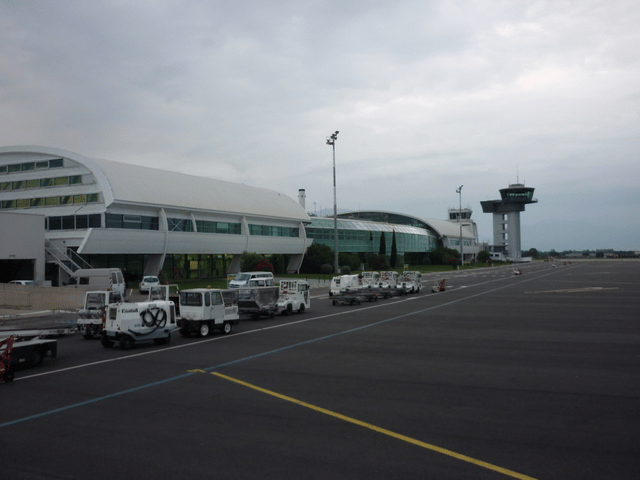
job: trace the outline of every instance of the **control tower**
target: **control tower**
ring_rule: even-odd
[[[509,187],[500,190],[501,200],[490,200],[481,202],[484,213],[493,213],[493,241],[494,247],[504,251],[510,260],[517,260],[521,258],[520,212],[525,211],[525,204],[537,203],[537,199],[533,199],[534,188],[525,187],[524,184],[517,183],[515,184],[510,184]]]

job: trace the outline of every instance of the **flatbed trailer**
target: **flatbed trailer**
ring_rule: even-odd
[[[363,298],[358,292],[354,292],[350,293],[348,292],[344,292],[338,295],[333,295],[332,300],[332,305],[350,305],[359,304],[362,302]]]
[[[238,289],[238,313],[241,319],[251,318],[252,319],[258,319],[262,316],[273,318],[279,309],[278,303],[280,291],[279,286],[267,286],[263,287],[242,287]]]
[[[14,379],[16,366],[27,366],[34,367],[40,365],[46,357],[57,358],[57,337],[76,332],[76,326],[70,327],[58,327],[37,329],[5,330],[0,331],[0,381],[10,382]]]

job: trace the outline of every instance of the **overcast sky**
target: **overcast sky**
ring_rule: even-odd
[[[296,199],[299,188],[306,189],[307,212],[333,208],[332,151],[325,138],[336,130],[337,199],[339,209],[378,209],[446,220],[447,209],[459,206],[458,186],[462,185],[462,206],[472,208],[481,241],[492,242],[492,215],[483,213],[480,201],[499,198],[499,189],[518,181],[534,188],[538,201],[521,214],[522,250],[640,249],[640,4],[637,0],[577,1],[326,1],[200,1],[192,0],[0,1],[0,145],[41,145],[65,149],[82,155],[173,170],[274,189]]]

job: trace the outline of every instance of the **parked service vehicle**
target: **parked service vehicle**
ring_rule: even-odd
[[[255,287],[259,287],[274,286],[274,278],[272,272],[241,272],[232,277],[229,277],[228,288]]]
[[[257,319],[261,316],[266,316],[273,317],[278,309],[279,287],[275,286],[262,287],[238,288],[238,312],[241,317],[247,316],[253,319]]]
[[[157,276],[144,276],[139,284],[139,293],[149,292],[150,288],[159,285],[160,282]]]
[[[124,298],[119,292],[107,291],[87,291],[85,295],[82,309],[79,312],[79,317],[77,320],[77,326],[79,333],[81,333],[85,339],[91,339],[102,334],[106,320],[107,309],[109,304],[115,304],[124,303]]]
[[[384,271],[380,273],[380,287],[386,289],[395,289],[397,285],[398,281],[398,273],[395,271]]]
[[[72,274],[67,287],[83,288],[89,290],[104,290],[118,292],[126,297],[126,286],[122,272],[119,268],[99,268],[95,269],[78,269]]]
[[[146,302],[132,303],[110,304],[101,341],[102,345],[106,348],[111,348],[117,341],[123,350],[130,350],[138,341],[152,341],[157,344],[162,344],[170,342],[172,332],[178,329],[174,302],[166,300],[155,300]]]
[[[279,296],[277,304],[278,310],[283,314],[290,314],[294,311],[301,313],[310,308],[310,298],[309,285],[306,280],[281,280],[279,288]]]
[[[400,293],[416,293],[420,291],[422,287],[421,280],[421,273],[417,271],[406,271],[401,274],[398,280],[396,288],[402,292]]]
[[[362,279],[361,283],[363,288],[379,288],[380,284],[380,273],[373,271],[362,271]]]
[[[40,365],[47,355],[54,359],[57,355],[57,341],[54,337],[68,334],[74,332],[75,328],[59,327],[51,328],[18,330],[8,331],[4,330],[0,332],[0,380],[9,383],[14,379],[14,373],[16,366],[24,365],[34,367]]]
[[[9,284],[14,285],[31,286],[35,285],[35,281],[31,280],[13,280],[9,282]]]
[[[347,290],[357,290],[362,288],[362,284],[358,275],[343,275],[334,277],[331,282],[329,295],[331,296],[340,294]]]
[[[223,333],[227,334],[231,333],[233,324],[237,323],[239,319],[238,306],[238,290],[226,290],[199,288],[180,291],[180,301],[179,299],[180,317],[177,322],[182,336],[189,336],[195,333],[202,337],[208,336],[213,329],[221,329]]]

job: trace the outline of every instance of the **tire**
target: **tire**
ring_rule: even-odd
[[[135,343],[135,340],[129,335],[124,334],[119,343],[121,350],[126,351],[132,349]]]
[[[305,304],[303,303],[301,303],[298,309],[298,313],[300,313],[301,314],[305,312]]]
[[[34,367],[38,366],[43,363],[44,356],[42,352],[36,348],[35,347],[32,351],[31,356],[30,363],[32,367]]]
[[[181,327],[179,331],[182,336],[188,338],[191,336],[191,333],[187,327]]]
[[[223,325],[222,330],[223,334],[227,335],[231,333],[232,329],[232,325],[231,322],[225,322]]]
[[[9,383],[13,381],[15,376],[14,372],[10,371],[4,374],[4,381],[5,383]]]
[[[101,338],[101,344],[106,348],[111,348],[113,347],[115,342],[109,339],[109,337],[105,334],[103,334]]]
[[[292,304],[289,303],[286,308],[286,314],[288,315],[292,314],[293,310]]]
[[[210,327],[208,323],[209,322],[203,322],[200,324],[199,333],[200,337],[207,337],[210,333]]]

